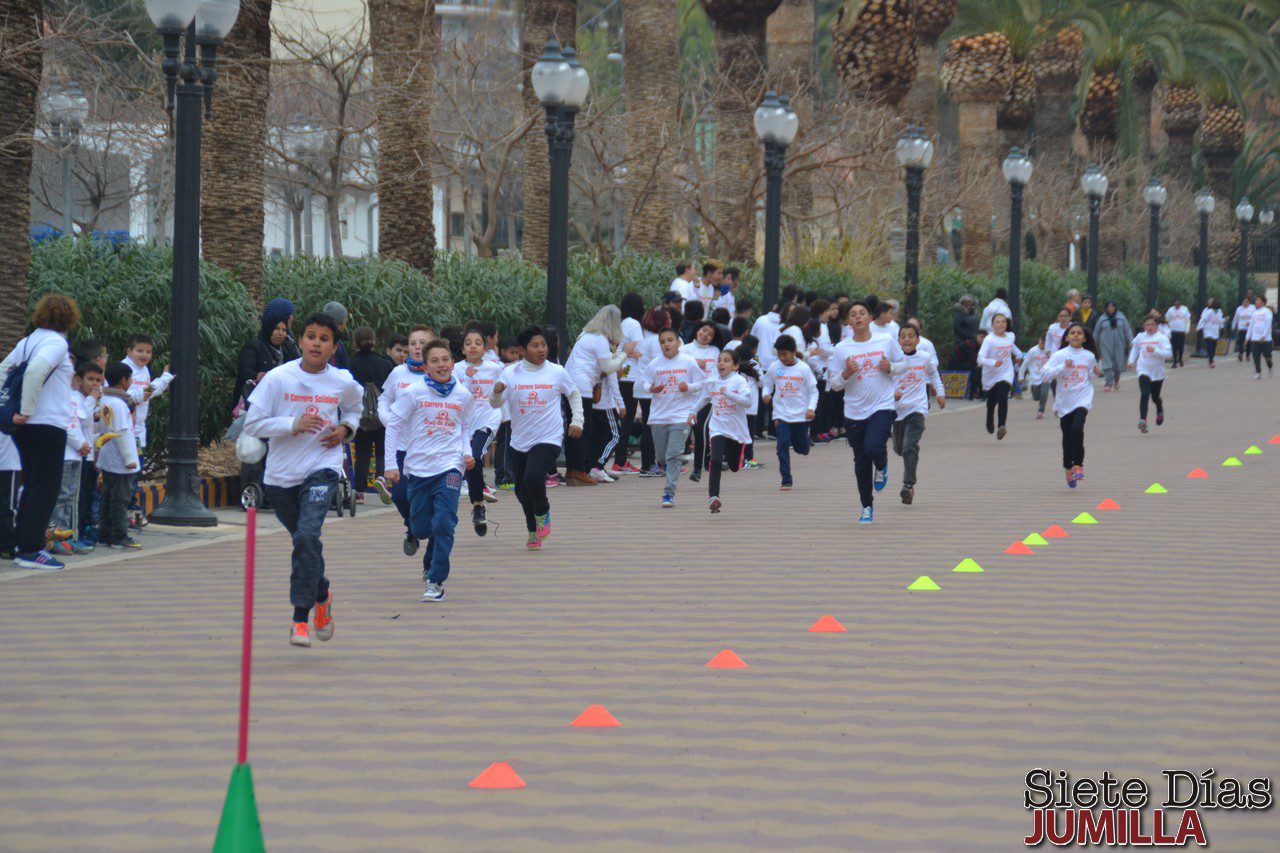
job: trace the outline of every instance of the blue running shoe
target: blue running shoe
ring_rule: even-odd
[[[873,476],[873,483],[875,491],[880,492],[887,486],[888,478],[887,467],[876,469]]]
[[[663,508],[672,508],[674,505],[674,496],[670,493],[663,493],[661,504]]]
[[[861,512],[858,523],[863,524],[871,524],[873,521],[873,507],[864,507]]]

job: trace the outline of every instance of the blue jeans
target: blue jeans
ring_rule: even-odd
[[[407,479],[404,475],[404,462],[406,455],[406,451],[400,450],[395,453],[396,466],[401,475],[396,484],[392,487],[391,492],[392,499],[395,506],[404,520],[407,532],[410,526],[410,505]]]
[[[792,485],[792,478],[790,465],[790,449],[801,455],[807,457],[810,447],[809,422],[803,422],[795,423],[775,421],[776,447],[782,485]]]
[[[409,523],[411,535],[420,540],[429,539],[423,558],[424,577],[428,582],[444,583],[449,575],[451,554],[458,520],[457,509],[463,475],[458,470],[450,470],[430,477],[407,477],[407,490],[410,509]]]
[[[894,410],[883,410],[872,413],[868,418],[861,420],[846,419],[846,437],[853,450],[855,462],[855,473],[861,504],[865,508],[873,505],[873,469],[885,469],[888,463],[887,448],[896,414]]]
[[[327,598],[329,583],[326,577],[322,545],[320,540],[323,523],[339,481],[338,472],[328,469],[313,471],[300,485],[289,487],[266,486],[266,493],[280,522],[291,535],[293,544],[290,584],[290,599],[296,614],[300,610],[310,610],[316,602]]]

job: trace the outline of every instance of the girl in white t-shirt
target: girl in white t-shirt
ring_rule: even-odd
[[[473,329],[464,334],[463,347],[464,360],[455,364],[452,377],[462,386],[470,391],[477,405],[486,404],[479,409],[469,441],[471,455],[475,462],[464,474],[472,508],[472,523],[476,534],[482,537],[486,535],[488,522],[484,501],[496,501],[497,495],[486,486],[483,473],[483,461],[502,421],[502,410],[488,410],[487,403],[493,387],[504,367],[503,363],[489,360],[486,349],[487,342],[481,330]]]
[[[1021,367],[1021,374],[1023,381],[1030,385],[1033,400],[1037,402],[1039,406],[1035,419],[1043,419],[1051,388],[1050,383],[1042,382],[1042,370],[1054,351],[1049,349],[1045,334],[1041,335],[1036,345],[1031,348],[1025,355]]]
[[[1054,410],[1060,421],[1062,436],[1062,456],[1067,485],[1071,488],[1076,488],[1078,481],[1083,479],[1084,443],[1084,425],[1093,403],[1094,391],[1090,376],[1103,376],[1098,361],[1095,342],[1081,323],[1073,322],[1065,333],[1063,346],[1050,357],[1042,372],[1042,381],[1058,381]]]
[[[1160,331],[1161,319],[1158,315],[1150,315],[1144,319],[1144,331],[1133,339],[1128,360],[1129,370],[1136,366],[1141,393],[1139,407],[1140,411],[1139,430],[1144,433],[1148,432],[1147,419],[1149,402],[1154,400],[1157,412],[1156,425],[1162,425],[1164,421],[1164,408],[1161,393],[1165,377],[1165,360],[1173,355],[1172,342]]]
[[[1007,433],[1008,398],[1013,384],[1015,366],[1021,359],[1022,353],[1016,345],[1014,335],[1008,331],[1009,320],[1007,316],[998,313],[991,316],[992,332],[984,340],[977,356],[977,362],[982,368],[982,384],[987,393],[986,408],[986,428],[988,433],[995,433],[998,439],[1003,439]]]
[[[717,362],[720,351],[714,344],[716,332],[715,323],[705,319],[696,326],[693,340],[681,347],[681,351],[695,360],[709,381],[716,375]],[[706,424],[710,414],[709,406],[703,405],[698,409],[696,421],[693,425],[693,439],[694,463],[690,478],[690,482],[699,482],[706,464]]]
[[[708,404],[711,411],[708,419],[710,468],[708,492],[708,505],[711,513],[718,513],[723,505],[719,495],[722,470],[726,467],[736,473],[745,464],[745,449],[751,443],[746,414],[755,394],[748,377],[738,371],[741,365],[738,350],[720,352],[717,361],[717,375],[704,385],[696,408],[700,409],[703,403]],[[690,424],[696,420],[696,415],[690,414]]]
[[[511,419],[510,457],[515,480],[515,492],[524,512],[528,537],[526,546],[530,551],[540,549],[541,543],[551,532],[549,501],[547,495],[547,472],[556,464],[566,433],[562,412],[562,400],[567,400],[571,413],[567,436],[576,439],[582,436],[583,413],[582,398],[577,385],[564,368],[548,360],[549,346],[546,330],[538,326],[530,326],[520,333],[517,339],[524,352],[524,358],[506,367],[491,389],[490,406],[499,410],[507,401]]]
[[[1196,328],[1202,333],[1204,346],[1210,369],[1215,368],[1215,359],[1218,339],[1225,323],[1225,319],[1218,302],[1211,299],[1201,315]]]

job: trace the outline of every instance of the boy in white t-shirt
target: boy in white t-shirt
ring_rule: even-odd
[[[314,635],[323,642],[334,635],[333,598],[325,568],[321,539],[322,526],[338,485],[344,462],[343,445],[355,435],[363,408],[363,389],[348,371],[330,365],[338,346],[339,328],[335,320],[327,314],[315,314],[306,320],[298,343],[302,353],[301,359],[285,363],[269,371],[252,391],[242,432],[271,442],[263,478],[270,504],[293,540],[290,597],[293,610],[290,644],[310,648],[313,636],[307,621],[314,607]]]
[[[166,368],[159,377],[153,380],[149,365],[152,361],[154,353],[154,340],[146,334],[134,334],[129,340],[126,356],[121,362],[132,370],[132,380],[129,391],[130,398],[134,404],[134,434],[139,451],[140,463],[147,446],[147,421],[150,401],[165,391],[175,376]],[[136,487],[138,475],[134,474],[134,493],[130,506],[130,527],[139,529],[147,524],[145,516],[136,502]]]
[[[0,433],[0,560],[12,560],[16,549],[16,534],[15,523],[18,501],[18,492],[21,468],[21,461],[15,444],[8,434]]]
[[[87,553],[93,548],[78,542],[80,499],[83,463],[92,461],[94,412],[99,398],[104,377],[102,368],[92,361],[78,365],[72,381],[72,408],[68,420],[66,448],[64,452],[63,474],[59,497],[50,522],[55,552],[62,555]]]

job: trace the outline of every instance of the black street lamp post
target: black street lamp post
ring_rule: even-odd
[[[1158,300],[1160,211],[1167,198],[1167,190],[1158,178],[1152,177],[1145,186],[1143,192],[1144,198],[1149,208],[1149,241],[1148,252],[1149,256],[1147,290],[1147,309],[1159,309]]]
[[[146,8],[163,40],[165,59],[163,65],[168,89],[168,108],[175,113],[175,187],[171,321],[172,372],[174,376],[170,414],[169,454],[164,499],[150,517],[155,523],[176,526],[215,526],[216,518],[201,501],[197,474],[199,433],[198,402],[198,332],[199,294],[201,109],[210,110],[217,49],[233,25],[239,13],[239,0],[149,0]]]
[[[924,174],[931,162],[934,151],[932,142],[921,127],[913,126],[907,128],[897,141],[895,152],[898,164],[904,169],[904,179],[907,198],[907,218],[905,238],[904,271],[904,312],[907,317],[917,316],[919,299],[920,213]]]
[[[1195,205],[1199,220],[1198,283],[1196,316],[1199,317],[1208,306],[1208,263],[1209,241],[1209,221],[1216,205],[1214,197],[1208,189],[1203,189],[1196,195]],[[1198,350],[1203,350],[1203,332],[1199,335]]]
[[[1091,164],[1081,178],[1081,187],[1088,199],[1089,217],[1089,232],[1087,250],[1087,285],[1088,293],[1096,307],[1098,296],[1098,263],[1099,223],[1100,205],[1107,191],[1108,179],[1100,170],[1096,164]]]
[[[1009,298],[1011,313],[1011,330],[1015,339],[1021,328],[1021,281],[1023,192],[1033,173],[1034,165],[1022,147],[1014,146],[1006,157],[1002,165],[1002,172],[1010,186],[1011,200],[1009,251]]]
[[[770,310],[778,302],[780,283],[780,245],[783,178],[787,149],[798,131],[798,118],[785,98],[781,99],[771,90],[754,113],[754,125],[757,135],[764,147],[764,162],[766,179],[765,230],[765,244],[763,274],[763,310]]]
[[[1238,266],[1238,286],[1237,307],[1242,303],[1246,295],[1248,279],[1249,229],[1255,210],[1247,197],[1242,197],[1235,209],[1240,228],[1239,237]]]
[[[567,285],[570,165],[575,135],[576,116],[589,94],[589,75],[577,60],[573,47],[562,50],[557,41],[547,41],[544,52],[532,69],[531,78],[535,91],[546,112],[545,132],[548,140],[550,179],[548,206],[547,286],[546,323],[555,328],[562,338],[567,334]]]

